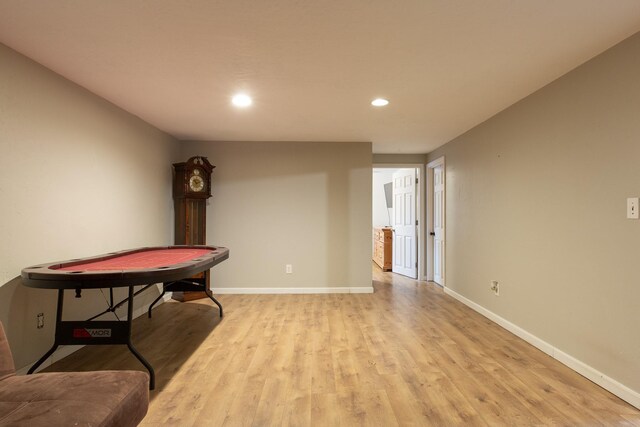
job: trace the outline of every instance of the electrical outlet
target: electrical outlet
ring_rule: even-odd
[[[490,290],[493,291],[496,296],[499,296],[499,285],[498,281],[493,280],[492,282],[491,280]]]
[[[286,264],[285,269],[286,274],[292,274],[292,265],[290,264]]]
[[[37,329],[42,329],[44,326],[44,313],[38,313],[37,316]]]
[[[637,197],[633,197],[631,198],[627,198],[627,219],[639,219],[640,217],[639,206],[639,198]]]

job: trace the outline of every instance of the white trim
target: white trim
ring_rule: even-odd
[[[454,291],[449,288],[444,288],[444,292],[456,299],[515,335],[544,352],[566,366],[639,409],[640,409],[640,393],[631,389],[623,384],[610,377],[570,355],[560,350],[552,345],[505,319]]]
[[[211,291],[215,294],[298,294],[327,294],[350,293],[373,293],[374,291],[372,286],[367,287],[321,287],[299,288],[212,288]]]
[[[38,372],[47,367],[48,367],[70,355],[84,347],[84,345],[60,345],[54,353],[41,364],[35,372]],[[150,303],[134,310],[133,315],[134,319],[147,313]],[[17,375],[26,375],[33,363],[15,371]],[[159,300],[154,309],[171,298],[171,293],[167,293]]]

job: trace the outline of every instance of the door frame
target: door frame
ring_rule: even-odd
[[[433,206],[434,188],[434,174],[433,170],[437,167],[442,166],[443,170],[444,193],[443,212],[443,239],[445,243],[445,253],[443,265],[444,275],[441,285],[443,288],[446,287],[446,281],[447,277],[446,270],[446,196],[447,192],[446,177],[446,168],[445,157],[442,156],[427,163],[426,168],[426,202],[427,206],[426,215],[426,224],[429,230],[433,230],[434,222]],[[433,236],[427,234],[426,251],[426,280],[433,281],[434,277],[433,271],[434,261],[434,240]]]
[[[373,173],[373,169],[418,169],[418,185],[416,189],[416,195],[417,199],[416,208],[416,218],[418,219],[417,238],[418,243],[417,254],[418,265],[417,276],[417,280],[425,281],[427,272],[425,260],[426,248],[426,229],[425,225],[426,221],[426,195],[425,163],[411,163],[401,164],[395,163],[391,164],[383,163],[373,163],[371,173]]]

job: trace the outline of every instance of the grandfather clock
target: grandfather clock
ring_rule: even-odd
[[[173,163],[174,171],[173,193],[175,218],[175,245],[206,245],[206,206],[207,200],[211,195],[211,172],[215,168],[206,157],[195,156],[182,163]],[[179,291],[173,291],[173,299],[180,301],[187,301],[206,297],[205,292]],[[206,289],[209,289],[209,274],[202,273],[192,279],[206,281]]]

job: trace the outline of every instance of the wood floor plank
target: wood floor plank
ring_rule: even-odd
[[[337,427],[341,425],[339,416],[335,408],[338,406],[337,395],[334,393],[329,393],[315,394],[315,393],[311,395],[311,419],[309,425],[321,427],[328,426],[333,426]]]
[[[419,426],[442,425],[451,420],[445,420],[433,412],[425,411],[422,405],[416,398],[407,384],[401,376],[397,374],[391,375],[382,375],[385,386],[385,390],[393,390],[393,394],[388,394],[390,405],[399,424],[403,426]]]
[[[285,408],[287,404],[287,399],[289,387],[287,378],[268,378],[265,382],[253,422],[253,425],[260,426],[278,426],[282,425]]]
[[[336,386],[333,361],[331,352],[330,341],[330,337],[327,332],[317,331],[311,332],[311,342],[312,346],[311,351],[311,388],[314,394],[322,395],[336,392]]]
[[[141,426],[419,426],[585,426],[598,425],[615,426],[640,425],[640,411],[614,396],[452,298],[436,285],[373,269],[374,294],[276,295],[219,295],[225,310],[225,319],[218,318],[217,309],[208,299],[182,303],[171,301],[156,307],[150,320],[145,316],[134,320],[133,343],[156,369],[156,390],[152,391],[149,411]],[[87,347],[52,365],[47,371],[106,369],[144,369],[124,346]]]
[[[293,426],[310,425],[311,421],[311,395],[307,393],[299,393],[301,394],[295,393],[290,393],[290,397],[285,407],[282,425],[285,426]]]
[[[489,374],[489,381],[497,381],[514,397],[527,407],[528,410],[540,420],[542,425],[549,426],[565,426],[576,425],[580,420],[576,418],[571,418],[571,414],[563,414],[554,407],[545,399],[537,393],[533,392],[530,386],[495,362],[484,362],[482,365],[483,369]]]

